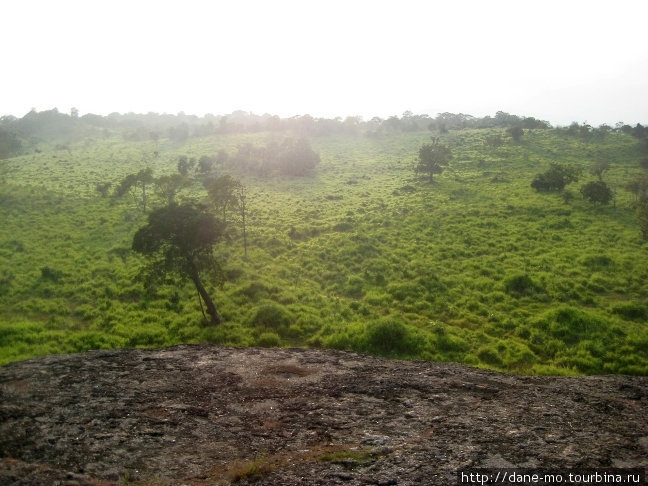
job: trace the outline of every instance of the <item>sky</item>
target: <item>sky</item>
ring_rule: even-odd
[[[286,117],[309,114],[315,117],[386,117],[407,111],[434,116],[442,111],[477,116],[493,115],[500,110],[522,116],[531,116],[559,125],[585,121],[591,125],[648,122],[648,40],[645,29],[648,1],[512,0],[372,0],[174,0],[25,0],[3,2],[0,24],[3,69],[0,78],[0,115],[22,116],[32,109],[68,112],[74,106],[79,112],[105,115],[111,112],[213,114],[226,114],[236,110]]]

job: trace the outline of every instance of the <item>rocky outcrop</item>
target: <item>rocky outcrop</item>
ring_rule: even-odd
[[[613,376],[579,377],[523,377],[506,375],[448,363],[397,361],[345,352],[325,350],[233,348],[199,345],[156,350],[95,351],[76,355],[54,356],[1,366],[0,370],[0,485],[109,485],[113,484],[208,485],[253,482],[260,484],[318,484],[439,485],[456,484],[456,473],[460,468],[481,467],[581,468],[586,467],[648,467],[648,377]]]

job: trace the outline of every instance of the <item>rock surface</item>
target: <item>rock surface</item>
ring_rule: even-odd
[[[454,485],[460,468],[481,467],[581,468],[586,467],[648,467],[648,377],[603,376],[591,377],[518,377],[480,370],[457,364],[401,361],[327,350],[232,348],[198,345],[156,350],[95,351],[76,355],[54,356],[0,366],[0,485],[62,485],[73,486],[131,484],[198,486],[253,482],[271,485],[324,485],[347,484],[406,485]]]

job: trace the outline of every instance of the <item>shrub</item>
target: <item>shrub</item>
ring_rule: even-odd
[[[467,352],[470,347],[470,345],[462,338],[450,332],[448,327],[440,323],[435,323],[435,324],[432,330],[432,344],[436,350],[447,357],[453,356],[457,353]]]
[[[648,319],[648,310],[645,305],[637,303],[623,303],[615,305],[612,309],[612,312],[620,316],[625,319],[630,320],[644,320]]]
[[[273,332],[264,332],[258,337],[257,341],[257,345],[263,347],[275,347],[279,346],[281,342],[281,338],[277,333]]]
[[[14,277],[13,275],[5,270],[0,273],[0,296],[8,294]]]
[[[258,326],[271,329],[278,329],[284,327],[288,327],[293,318],[290,312],[286,308],[279,304],[273,302],[269,302],[260,306],[254,311],[250,320],[250,324],[254,326]]]
[[[536,292],[539,288],[527,274],[519,274],[508,278],[505,280],[504,285],[505,291],[511,295],[520,296],[530,295]]]
[[[493,366],[501,367],[503,364],[502,360],[497,350],[487,346],[485,346],[478,349],[477,356],[482,363]]]
[[[349,297],[354,298],[361,298],[363,295],[364,280],[356,275],[351,275],[348,279],[342,290],[343,294]]]
[[[343,232],[352,231],[356,226],[353,222],[344,221],[338,223],[333,226],[333,230],[339,232]]]
[[[52,268],[47,266],[41,268],[41,278],[44,280],[48,280],[54,282],[58,282],[63,276],[63,272]]]
[[[596,316],[581,310],[566,306],[563,306],[546,314],[544,318],[539,323],[551,336],[568,345],[572,345],[587,337],[591,339],[594,334],[598,333],[606,327],[605,322]]]
[[[79,352],[94,349],[110,349],[120,347],[125,344],[125,340],[117,336],[112,336],[107,334],[94,331],[82,331],[69,336],[66,343],[72,352]]]
[[[268,297],[270,290],[267,286],[260,282],[252,282],[240,288],[236,293],[245,297],[250,300],[255,301]]]
[[[364,343],[366,350],[372,353],[387,356],[415,356],[420,352],[424,344],[424,338],[415,330],[400,321],[390,318],[385,318],[369,324],[366,328],[364,335]]]
[[[583,266],[594,269],[598,268],[607,267],[614,265],[614,260],[606,255],[589,255],[582,258],[581,263]]]
[[[402,281],[404,282],[391,283],[387,286],[387,290],[392,297],[393,298],[399,301],[404,301],[408,299],[415,301],[424,296],[426,293],[425,289],[416,281]]]

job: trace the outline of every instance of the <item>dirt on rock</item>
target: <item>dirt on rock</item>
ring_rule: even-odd
[[[519,377],[481,370],[457,364],[393,360],[330,350],[231,348],[193,344],[160,350],[94,351],[75,355],[53,356],[0,366],[0,485],[15,486],[59,485],[63,486],[118,485],[200,486],[253,483],[271,485],[457,485],[457,472],[469,468],[538,468],[560,470],[591,468],[648,468],[648,377],[606,376],[584,377]]]

